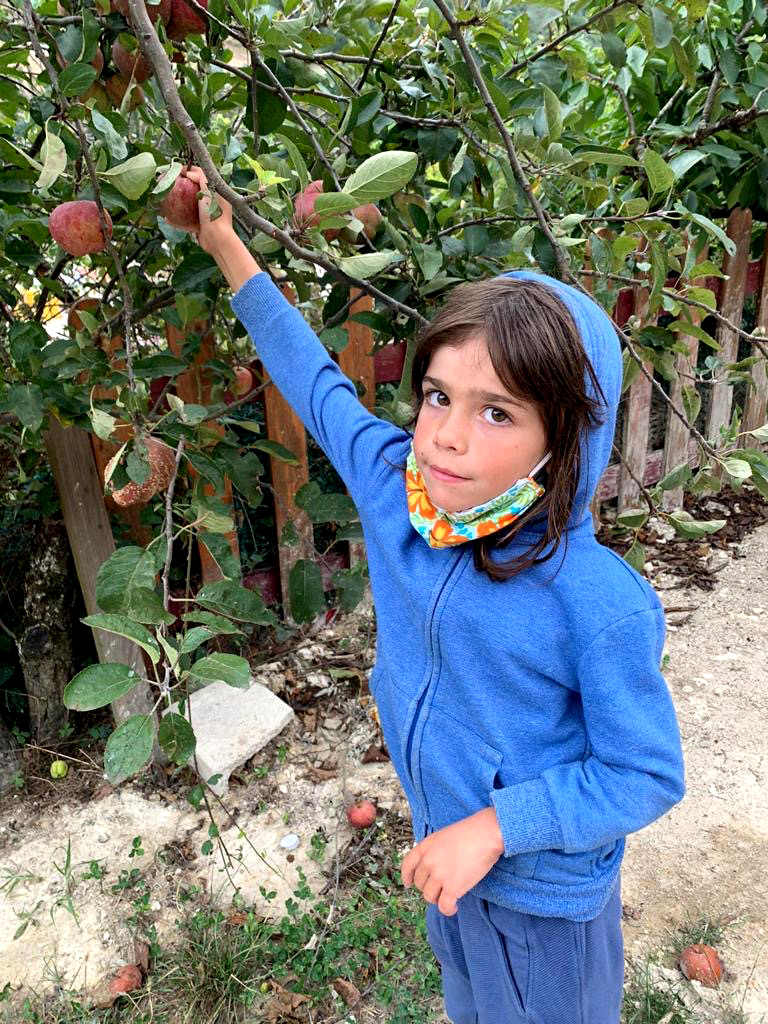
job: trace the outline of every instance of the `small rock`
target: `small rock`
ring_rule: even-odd
[[[341,727],[342,723],[342,719],[336,716],[332,716],[324,719],[324,726],[331,730],[337,730]]]
[[[298,835],[294,833],[288,833],[280,840],[280,847],[285,850],[290,851],[297,849],[300,844],[300,839]]]

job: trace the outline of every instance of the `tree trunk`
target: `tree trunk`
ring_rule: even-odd
[[[66,531],[63,524],[44,521],[39,526],[28,569],[25,590],[25,628],[20,638],[19,651],[29,703],[30,728],[33,738],[41,745],[56,742],[68,718],[68,713],[62,702],[63,689],[75,673],[72,642],[73,624],[73,608],[76,597],[73,565]]]
[[[5,724],[0,719],[0,794],[4,793],[11,788],[20,765],[20,761],[17,744],[12,734]]]

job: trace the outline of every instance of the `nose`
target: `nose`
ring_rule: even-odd
[[[458,454],[466,453],[468,442],[468,433],[467,426],[458,409],[452,407],[447,409],[434,434],[434,444],[438,448]]]

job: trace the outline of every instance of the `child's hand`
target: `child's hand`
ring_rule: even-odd
[[[407,887],[415,883],[427,902],[435,904],[444,915],[451,916],[457,912],[457,901],[486,875],[503,853],[504,846],[494,807],[489,807],[465,819],[432,833],[419,843],[406,855],[401,868],[402,882]]]
[[[210,214],[211,194],[204,171],[200,167],[192,166],[186,172],[186,177],[197,184],[199,191],[203,193],[203,197],[198,202],[200,229],[196,238],[202,249],[215,257],[235,236],[233,226],[231,205],[217,193],[215,199],[221,211],[219,216],[212,220]]]

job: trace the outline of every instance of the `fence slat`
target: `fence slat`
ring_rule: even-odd
[[[637,506],[640,499],[640,489],[630,473],[640,481],[644,480],[648,450],[648,442],[652,388],[651,381],[643,374],[638,374],[627,391],[622,436],[622,452],[624,460],[619,469],[618,496],[618,512]],[[648,313],[649,293],[646,288],[636,287],[634,291],[634,311],[644,324]],[[645,362],[644,367],[650,375],[654,372],[652,365]]]
[[[754,389],[749,391],[746,399],[743,420],[743,430],[753,430],[763,425],[768,418],[768,360],[762,358],[752,368],[751,372],[754,383]],[[755,327],[759,327],[768,332],[768,227],[765,234],[765,241],[758,292]],[[756,348],[754,354],[760,354]]]
[[[744,300],[750,245],[752,217],[751,210],[736,208],[728,215],[727,234],[737,247],[733,258],[726,253],[722,269],[727,278],[723,283],[720,306],[721,314],[735,324],[740,325]],[[707,419],[706,438],[718,441],[720,428],[730,423],[733,387],[724,381],[712,385]],[[738,335],[718,320],[715,338],[720,347],[719,356],[727,364],[737,359]]]
[[[183,359],[183,344],[190,332],[203,334],[199,351],[187,371],[177,376],[174,389],[179,398],[187,404],[208,405],[211,401],[211,380],[204,368],[204,363],[216,358],[213,331],[206,330],[208,321],[191,321],[185,328],[180,329],[166,323],[166,338],[173,355]],[[201,575],[203,584],[223,579],[223,572],[202,540],[198,539],[198,549],[201,566]],[[235,530],[225,535],[233,555],[239,561],[239,546]],[[227,476],[222,497],[225,504],[232,505],[232,484]],[[222,435],[226,432],[222,425],[215,422],[208,422],[205,426]],[[207,496],[215,493],[214,486],[206,482],[203,489]],[[198,474],[189,466],[190,480]]]
[[[270,460],[274,501],[275,524],[280,570],[280,582],[285,615],[289,617],[288,598],[288,585],[290,573],[297,560],[313,557],[312,525],[306,513],[295,505],[294,496],[297,490],[309,481],[306,434],[304,426],[275,386],[269,386],[264,391],[265,417],[268,437],[284,446],[296,456],[297,464],[291,465],[271,456]],[[280,543],[283,529],[288,522],[293,523],[299,538],[298,543],[292,546]],[[289,286],[285,285],[280,288],[288,300],[295,305],[295,295]]]
[[[689,458],[689,431],[668,406],[662,470],[662,477]],[[689,378],[693,376],[697,362],[699,345],[698,337],[679,334],[678,340],[687,345],[688,353],[678,353],[675,364],[678,375],[670,384],[670,398],[677,408],[683,411],[682,394],[684,386],[696,386]],[[666,509],[681,508],[683,503],[683,486],[665,491],[662,500]],[[703,318],[700,310],[692,307],[691,320],[694,325],[699,326]],[[708,258],[708,248],[704,247],[699,257],[699,263]]]
[[[368,326],[355,322],[351,318],[355,313],[372,312],[374,308],[374,301],[372,297],[360,292],[358,297],[349,308],[349,318],[345,324],[349,340],[348,344],[339,355],[338,362],[342,371],[355,383],[361,403],[372,413],[376,402],[376,372],[373,352],[374,338],[372,329]],[[349,560],[350,566],[366,559],[365,545],[361,542],[349,541]]]

